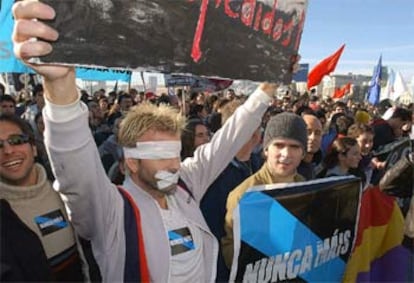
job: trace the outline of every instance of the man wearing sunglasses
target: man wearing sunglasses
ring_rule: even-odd
[[[34,143],[34,136],[30,127],[26,122],[14,115],[0,114],[0,221],[1,243],[0,261],[1,265],[0,274],[0,281],[73,281],[82,281],[83,277],[73,229],[69,222],[63,203],[58,194],[53,189],[47,178],[44,168],[35,162],[37,152]]]

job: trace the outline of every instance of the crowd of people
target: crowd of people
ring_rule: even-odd
[[[232,213],[246,190],[255,185],[298,182],[333,176],[353,175],[360,178],[364,191],[379,186],[385,193],[399,198],[409,245],[414,249],[413,153],[406,154],[393,167],[376,153],[388,145],[405,137],[412,138],[413,105],[378,107],[348,99],[339,101],[323,99],[312,93],[297,94],[291,93],[279,98],[275,96],[277,85],[263,82],[251,95],[238,94],[231,89],[216,93],[189,93],[179,90],[175,96],[140,93],[133,89],[122,92],[100,90],[92,94],[76,89],[74,68],[65,66],[35,66],[27,60],[49,53],[51,49],[49,42],[57,39],[57,32],[36,19],[52,19],[55,13],[49,6],[36,1],[17,2],[13,10],[16,23],[13,38],[16,55],[43,77],[43,84],[35,87],[29,100],[22,102],[0,88],[0,143],[1,281],[80,281],[84,280],[114,282],[126,281],[163,282],[227,282],[229,277],[234,247]],[[41,39],[32,42],[32,36]]]

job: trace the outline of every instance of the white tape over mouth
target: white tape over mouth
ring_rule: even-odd
[[[159,170],[155,175],[155,177],[158,181],[157,182],[157,186],[159,190],[163,191],[164,189],[169,187],[173,185],[176,185],[179,179],[179,171],[175,172],[177,173],[172,173],[168,171],[163,170]]]
[[[181,149],[181,141],[151,141],[149,142],[137,142],[135,148],[130,148],[124,147],[123,150],[125,158],[144,159],[157,160],[167,159],[178,158],[180,157]]]

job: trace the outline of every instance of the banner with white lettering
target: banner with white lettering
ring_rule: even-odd
[[[45,62],[61,62],[78,65],[90,65],[112,67],[131,68],[140,71],[156,71],[166,73],[190,74],[233,79],[248,79],[256,81],[272,81],[290,83],[292,74],[292,65],[296,60],[306,13],[308,0],[218,0],[214,1],[204,0],[195,1],[181,0],[168,1],[162,0],[105,0],[101,1],[83,0],[43,0],[53,6],[57,13],[56,19],[51,23],[60,33],[59,39],[54,45],[54,52],[49,56],[41,58]]]
[[[242,197],[233,215],[235,243],[233,264],[229,281],[246,282],[277,282],[281,281],[308,282],[340,282],[345,270],[345,267],[354,245],[361,194],[361,185],[359,179],[352,177],[334,177],[300,183],[269,185],[253,187]]]

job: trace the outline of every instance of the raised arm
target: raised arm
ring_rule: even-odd
[[[194,153],[194,157],[185,159],[182,163],[181,173],[181,177],[188,187],[192,189],[195,198],[199,201],[205,193],[207,189],[217,177],[226,167],[231,161],[242,146],[250,139],[252,135],[261,124],[262,117],[266,110],[277,88],[277,84],[262,83],[248,99],[244,104],[240,106],[230,118],[226,122],[221,129],[217,131],[210,142],[197,148]]]
[[[75,81],[75,71],[73,67],[69,67],[54,65],[38,65],[29,63],[29,59],[44,56],[53,50],[50,43],[58,39],[58,32],[39,20],[49,20],[55,18],[55,13],[52,8],[38,1],[29,0],[16,2],[13,7],[13,14],[15,18],[15,25],[13,33],[14,54],[43,77],[44,93],[46,104],[44,109],[45,125],[45,142],[56,179],[54,188],[63,194],[63,199],[68,205],[74,225],[80,235],[87,239],[95,239],[95,245],[104,245],[116,236],[117,226],[123,210],[115,209],[122,204],[122,199],[107,177],[100,161],[98,152],[88,126],[88,111],[85,105],[80,102]]]

